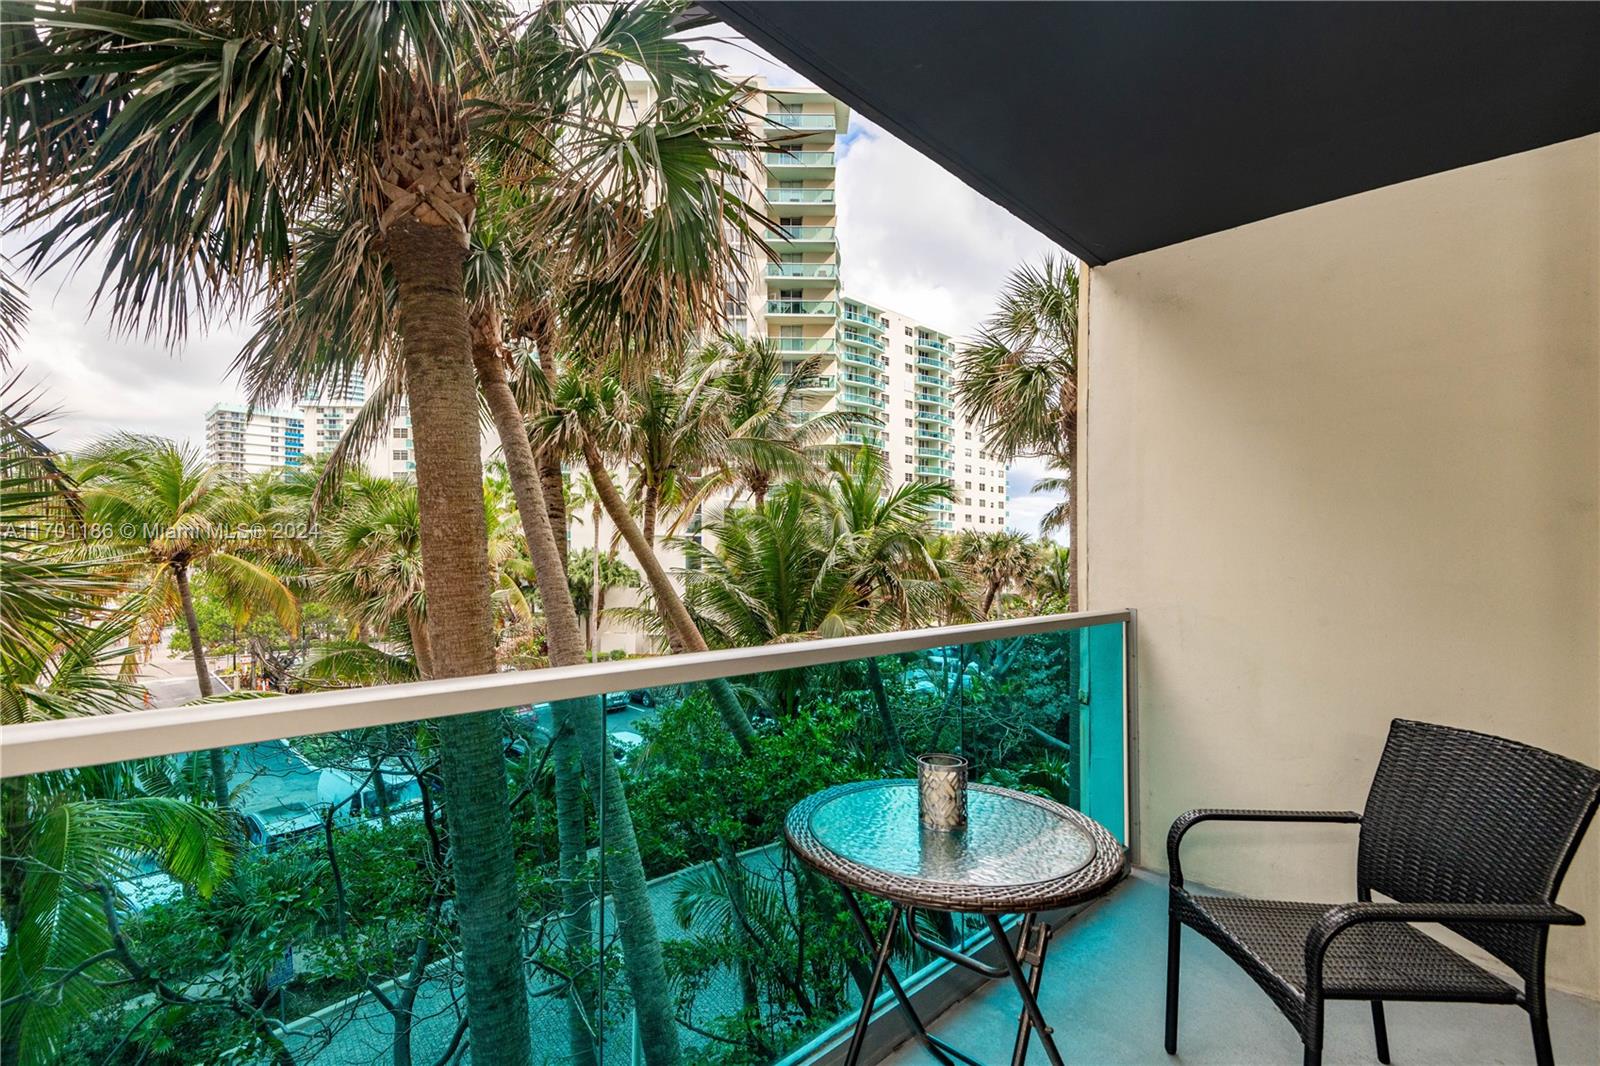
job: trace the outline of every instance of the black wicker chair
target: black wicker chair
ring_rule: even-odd
[[[1600,771],[1528,745],[1470,731],[1399,719],[1393,722],[1363,814],[1347,811],[1194,810],[1177,818],[1169,833],[1170,896],[1165,1047],[1176,1053],[1180,930],[1186,924],[1220,947],[1254,979],[1301,1033],[1306,1066],[1320,1065],[1326,999],[1370,1000],[1379,1062],[1390,1063],[1383,1000],[1416,1000],[1516,1004],[1529,1012],[1538,1066],[1553,1066],[1543,975],[1549,926],[1583,924],[1584,917],[1554,903],[1559,886],[1600,799]],[[1185,834],[1198,823],[1212,821],[1359,823],[1357,902],[1333,905],[1197,895],[1185,889],[1178,853]],[[1517,988],[1412,926],[1412,922],[1439,923],[1473,942],[1516,971],[1522,986]],[[1374,891],[1395,902],[1372,902]]]

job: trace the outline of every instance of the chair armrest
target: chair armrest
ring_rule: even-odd
[[[1320,988],[1322,962],[1330,943],[1345,929],[1364,922],[1387,921],[1437,923],[1499,923],[1553,925],[1583,925],[1586,921],[1581,914],[1559,905],[1543,903],[1432,903],[1356,902],[1335,906],[1325,913],[1307,934],[1305,953],[1308,988]]]
[[[1359,823],[1362,815],[1353,811],[1303,811],[1202,808],[1188,811],[1178,817],[1169,830],[1167,849],[1171,887],[1182,888],[1183,882],[1179,854],[1181,841],[1190,828],[1204,821],[1297,822],[1306,823]]]

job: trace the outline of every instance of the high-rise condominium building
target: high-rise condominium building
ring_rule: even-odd
[[[301,399],[299,407],[304,414],[308,439],[306,453],[313,456],[326,455],[331,452],[355,419],[367,397],[363,373],[357,368],[346,383],[309,393]],[[412,445],[409,410],[403,409],[388,422],[381,434],[363,453],[361,464],[375,476],[395,478],[415,475],[415,460]]]
[[[304,421],[298,413],[285,410],[253,409],[241,404],[220,403],[210,407],[205,416],[206,454],[209,461],[242,474],[291,469],[300,464],[304,453]]]
[[[818,88],[771,88],[757,77],[750,110],[761,117],[761,134],[771,147],[750,167],[751,196],[777,225],[766,233],[767,248],[749,248],[747,289],[730,300],[730,322],[737,332],[771,338],[795,369],[809,356],[820,359],[802,395],[802,413],[843,412],[855,418],[855,426],[840,436],[843,442],[869,445],[886,452],[894,481],[921,480],[949,485],[955,500],[937,505],[933,519],[938,528],[992,530],[1006,525],[1006,465],[982,453],[982,434],[962,418],[956,404],[953,338],[909,316],[845,295],[836,219],[842,192],[838,185],[836,145],[848,131],[849,109]]]

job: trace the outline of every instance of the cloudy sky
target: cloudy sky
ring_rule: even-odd
[[[959,338],[968,334],[987,312],[1007,273],[1018,264],[1057,250],[1053,243],[860,115],[852,116],[851,129],[839,147],[840,210],[838,223],[846,288],[856,295],[913,316]],[[74,275],[57,270],[30,283],[31,315],[20,357],[25,380],[40,387],[59,413],[47,432],[56,447],[73,448],[104,432],[123,430],[202,442],[204,410],[217,401],[239,401],[243,394],[227,369],[248,330],[246,322],[221,322],[193,330],[182,346],[170,347],[160,339],[112,333],[107,306],[92,306],[97,264],[92,261]],[[703,30],[694,42],[732,74],[764,74],[773,85],[802,84],[803,79],[728,30]],[[1011,525],[1032,534],[1054,499],[1027,494],[1041,465],[1022,460],[1010,471]],[[15,261],[25,235],[0,235],[0,249]]]

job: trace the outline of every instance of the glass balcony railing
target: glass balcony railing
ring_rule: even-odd
[[[784,204],[831,204],[835,202],[835,189],[794,189],[769,187],[764,190],[767,203]]]
[[[837,304],[833,301],[799,300],[785,299],[783,300],[767,300],[765,307],[765,313],[770,316],[820,316],[835,317],[837,313]]]
[[[944,393],[933,393],[919,390],[916,394],[915,398],[918,403],[947,407],[953,406],[951,399]]]
[[[841,332],[841,338],[847,342],[866,346],[882,352],[885,348],[885,342],[879,338],[844,328]]]
[[[5,726],[0,738],[9,819],[3,855],[20,880],[2,964],[6,988],[48,989],[7,1003],[26,1060],[69,1063],[453,1061],[479,1005],[489,1003],[499,1025],[526,1026],[540,1062],[627,1063],[634,1048],[676,1044],[684,1061],[764,1063],[840,1038],[857,1009],[860,944],[836,891],[822,878],[802,875],[781,841],[784,816],[797,801],[836,783],[911,776],[914,753],[953,750],[971,759],[976,780],[1038,793],[1086,812],[1127,843],[1129,612],[1110,612],[778,644],[762,649],[763,673],[739,674],[749,660],[722,651]],[[907,986],[943,979],[947,969],[919,950],[895,960]],[[982,920],[957,917],[928,933],[956,945],[978,934]],[[52,850],[71,824],[79,847]],[[475,991],[488,974],[499,997]]]
[[[852,310],[847,308],[841,316],[847,321],[865,326],[878,332],[882,332],[884,328],[881,320],[875,316]]]
[[[915,454],[921,458],[929,458],[945,460],[953,460],[953,456],[948,450],[940,448],[919,447],[916,448]]]
[[[840,435],[840,441],[846,444],[864,445],[881,450],[884,446],[883,442],[875,435],[848,432]]]
[[[933,428],[929,425],[919,423],[915,428],[915,435],[918,440],[936,440],[946,442],[953,442],[953,434]]]
[[[773,168],[798,167],[835,167],[835,153],[830,151],[802,151],[780,152],[763,152],[763,158],[766,165]]]
[[[814,375],[799,380],[795,386],[799,391],[814,392],[833,392],[837,387],[837,378],[832,375]],[[787,374],[780,377],[780,382],[787,380]]]
[[[949,344],[934,338],[921,336],[919,335],[915,341],[916,347],[923,349],[944,353],[952,350]]]
[[[936,374],[929,373],[925,371],[919,370],[916,374],[915,379],[918,384],[923,385],[940,388],[948,387],[949,383],[947,378]]]
[[[765,276],[769,278],[826,279],[833,279],[838,277],[838,266],[833,264],[789,263],[767,263],[765,269]]]
[[[886,390],[886,385],[877,378],[871,376],[846,371],[841,376],[843,380],[877,390],[882,391]]]
[[[790,226],[779,229],[768,229],[765,237],[769,242],[781,244],[810,243],[829,243],[835,241],[835,228],[831,226]]]
[[[938,462],[918,462],[914,467],[916,474],[945,478],[949,477],[952,471],[951,466]]]
[[[868,353],[847,346],[841,350],[840,359],[848,364],[886,370],[887,360],[879,358]]]
[[[953,424],[951,419],[947,416],[942,414],[919,410],[915,414],[916,421],[934,423],[944,425],[949,425]]]
[[[940,357],[919,353],[916,359],[916,366],[924,368],[931,368],[943,371],[948,371],[948,364]]]
[[[829,131],[836,129],[836,120],[834,115],[781,113],[768,113],[765,117],[766,124],[770,127],[796,130]]]
[[[831,352],[835,346],[832,338],[789,338],[781,337],[773,340],[776,349],[780,352],[787,352],[809,354],[825,354]]]

